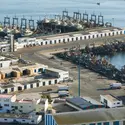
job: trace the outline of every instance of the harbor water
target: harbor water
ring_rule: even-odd
[[[123,0],[1,0],[0,3],[0,21],[3,21],[3,19],[5,16],[14,17],[15,15],[20,18],[24,16],[23,15],[27,18],[31,18],[31,15],[34,20],[36,20],[41,19],[45,17],[51,17],[55,14],[62,14],[62,11],[66,9],[67,10],[69,11],[69,15],[72,15],[74,11],[75,11],[83,13],[86,11],[88,14],[92,14],[94,13],[98,15],[101,13],[104,17],[105,21],[112,22],[114,26],[123,27],[125,26],[125,9],[124,4],[125,6],[125,1]],[[99,3],[100,3],[100,5],[96,4]]]
[[[125,64],[125,52],[120,52],[116,53],[114,55],[106,56],[105,57],[108,61],[118,69],[121,69]]]

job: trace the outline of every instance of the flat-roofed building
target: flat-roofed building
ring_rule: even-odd
[[[125,108],[117,108],[113,109],[104,109],[88,110],[72,112],[61,113],[49,114],[45,116],[45,125],[124,125],[125,123]]]
[[[104,105],[97,103],[92,103],[92,100],[91,103],[89,98],[89,101],[85,100],[84,98],[78,97],[73,97],[71,98],[67,98],[66,100],[66,104],[80,111],[83,110],[91,109],[104,108]]]
[[[112,95],[100,95],[100,99],[101,103],[102,103],[107,107],[112,108],[119,107],[123,106],[122,100],[120,100],[114,96]]]
[[[58,78],[63,81],[64,80],[68,78],[69,78],[69,72],[67,71],[62,70],[53,68],[49,68],[45,70],[45,74],[49,76]]]

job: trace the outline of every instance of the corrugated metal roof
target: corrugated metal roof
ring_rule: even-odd
[[[89,97],[83,97],[86,101],[90,102],[95,105],[103,105],[103,104]]]
[[[81,111],[66,113],[58,113],[53,115],[55,120],[58,125],[68,125],[77,124],[81,124],[100,122],[113,121],[117,120],[118,121],[125,119],[125,108],[115,108],[111,109],[106,109],[90,110],[83,111],[79,112]]]
[[[78,97],[75,97],[71,98],[67,98],[66,100],[67,102],[72,104],[73,105],[74,105],[82,109],[86,109],[85,108],[93,106],[93,104],[89,102],[88,102],[82,98]]]

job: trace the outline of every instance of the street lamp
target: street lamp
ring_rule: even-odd
[[[81,55],[80,49],[80,45],[78,45],[78,49],[79,47],[77,54],[78,52],[78,95],[80,98],[80,92],[81,94],[80,90],[81,86],[80,85],[80,53]]]
[[[112,18],[113,28],[114,26],[114,18]]]

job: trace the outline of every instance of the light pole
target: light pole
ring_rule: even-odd
[[[113,28],[114,26],[114,18],[112,18]]]
[[[78,95],[80,98],[80,92],[81,94],[80,89],[81,88],[80,84],[81,86],[80,81],[80,56],[81,52],[80,51],[80,45],[78,45],[78,53],[77,51],[78,55]]]
[[[78,95],[80,98],[80,56],[79,54],[78,65]]]

